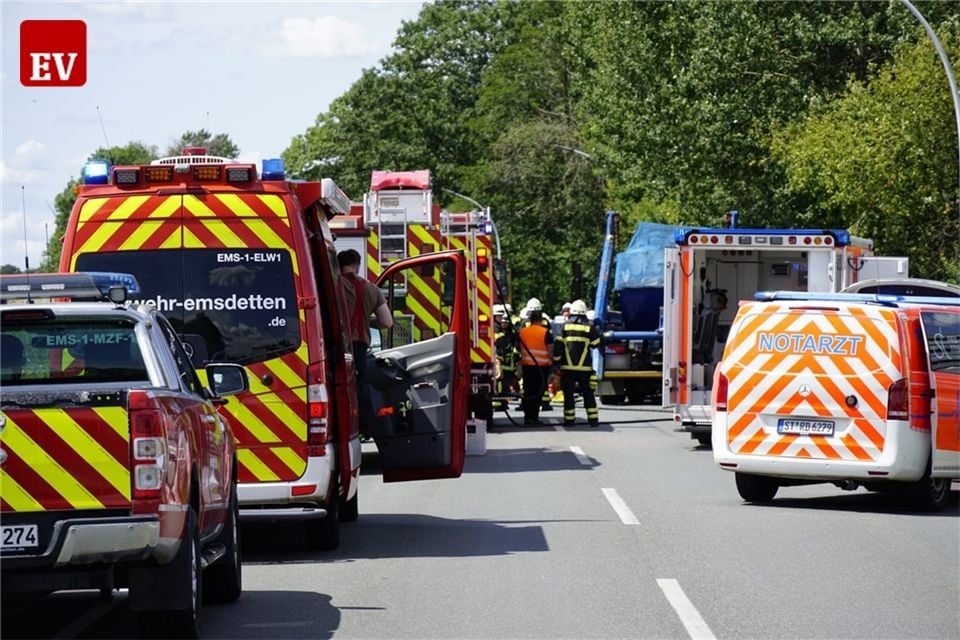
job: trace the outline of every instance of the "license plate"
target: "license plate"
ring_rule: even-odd
[[[38,526],[33,525],[8,525],[0,526],[0,548],[5,550],[10,549],[18,549],[35,548],[39,545],[38,536]]]
[[[777,430],[778,434],[787,435],[810,435],[833,436],[835,427],[834,421],[826,420],[809,420],[787,419],[778,419]]]

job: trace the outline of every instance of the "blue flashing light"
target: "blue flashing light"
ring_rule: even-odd
[[[262,180],[285,180],[285,170],[283,160],[282,158],[271,158],[269,159],[263,159],[261,177]]]
[[[92,278],[94,283],[104,296],[106,295],[111,286],[124,286],[127,290],[127,296],[138,296],[142,293],[138,282],[133,274],[112,272],[84,272]]]
[[[485,235],[489,235],[493,233],[493,225],[492,221],[486,221],[479,226],[479,230],[481,234]]]
[[[105,185],[109,183],[110,165],[109,161],[101,159],[94,159],[87,162],[82,169],[83,184],[88,185]]]

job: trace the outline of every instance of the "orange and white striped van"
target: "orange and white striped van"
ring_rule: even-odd
[[[758,295],[760,302],[742,302],[714,380],[712,438],[714,458],[721,468],[735,472],[740,497],[749,502],[769,502],[781,486],[830,481],[845,489],[894,490],[910,491],[921,507],[937,510],[948,502],[952,479],[960,478],[960,305],[956,299],[850,294],[818,294],[778,292]]]

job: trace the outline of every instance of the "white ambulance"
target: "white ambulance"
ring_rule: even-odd
[[[781,486],[831,482],[841,488],[909,492],[919,507],[938,511],[950,498],[951,481],[960,477],[960,302],[955,298],[927,298],[872,294],[820,294],[776,292],[758,295],[758,301],[741,303],[714,380],[712,445],[716,464],[735,473],[739,495],[748,502],[770,502]]]

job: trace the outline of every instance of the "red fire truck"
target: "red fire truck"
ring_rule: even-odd
[[[374,280],[391,263],[406,258],[450,250],[462,251],[467,260],[469,312],[469,335],[471,358],[470,411],[474,419],[488,421],[492,418],[492,398],[497,378],[492,305],[506,299],[505,278],[494,275],[504,271],[503,262],[494,253],[495,226],[487,210],[476,209],[465,213],[455,213],[444,210],[435,202],[430,170],[402,171],[374,171],[363,203],[353,203],[350,214],[331,220],[338,250],[353,248],[367,258],[361,268],[361,275]],[[449,302],[441,297],[442,282],[435,278],[416,278],[401,294],[409,297],[409,315],[395,318],[392,341],[396,344],[418,339],[435,324],[435,318],[448,312]]]

